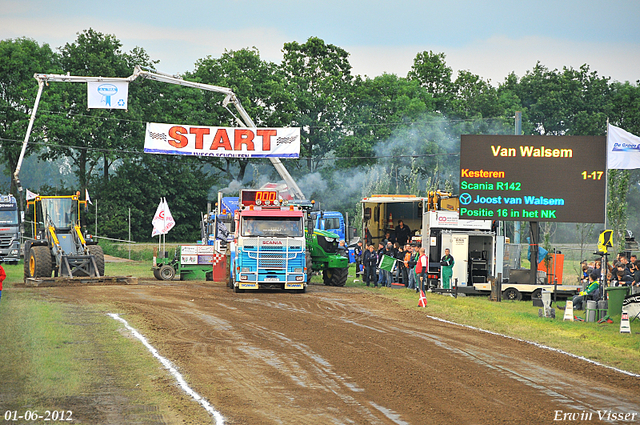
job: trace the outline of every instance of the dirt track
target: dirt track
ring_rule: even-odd
[[[55,297],[85,304],[110,302],[145,325],[148,339],[162,354],[178,365],[194,390],[203,396],[233,424],[440,424],[553,423],[555,411],[571,412],[594,411],[598,409],[640,413],[640,380],[524,343],[428,319],[425,311],[407,311],[385,298],[356,289],[310,286],[308,294],[256,293],[234,294],[222,284],[169,283],[142,282],[136,286],[67,288],[41,288]]]

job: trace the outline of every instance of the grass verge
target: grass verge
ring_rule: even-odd
[[[121,324],[105,314],[113,308],[99,305],[88,307],[56,302],[32,289],[4,290],[0,306],[0,383],[0,405],[4,411],[17,411],[19,416],[28,410],[44,415],[46,410],[72,411],[74,423],[91,424],[114,423],[210,423],[210,417],[180,392],[169,375],[136,339],[131,338]]]

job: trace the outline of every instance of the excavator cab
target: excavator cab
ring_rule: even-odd
[[[33,238],[25,243],[25,278],[49,278],[53,272],[55,277],[100,277],[104,275],[104,255],[101,247],[92,242],[86,240],[81,230],[80,221],[81,206],[86,207],[86,201],[79,200],[79,193],[69,196],[38,196],[27,203],[28,212],[33,212]]]

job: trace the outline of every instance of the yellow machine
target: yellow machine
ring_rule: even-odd
[[[86,207],[86,201],[79,200],[79,192],[74,195],[68,196],[39,196],[32,200],[27,202],[27,212],[33,211],[33,239],[26,241],[24,254],[25,262],[24,274],[25,278],[49,278],[53,272],[55,277],[80,277],[99,278],[104,275],[104,254],[102,248],[81,232],[80,219],[81,206]]]

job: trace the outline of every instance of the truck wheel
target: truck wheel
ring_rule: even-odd
[[[98,270],[97,270],[101,277],[105,276],[104,275],[105,267],[104,253],[102,247],[98,245],[89,245],[87,248],[89,254],[94,256],[95,260]]]
[[[169,281],[173,279],[174,278],[176,273],[174,268],[172,266],[168,265],[163,265],[159,270],[159,274],[161,278],[161,280]]]
[[[543,290],[539,288],[535,290],[531,293],[531,299],[533,300],[537,299],[541,299],[542,291]]]
[[[52,268],[51,255],[49,248],[45,246],[35,246],[30,249],[26,273],[26,277],[38,278],[41,277],[51,277]]]
[[[522,299],[522,295],[517,289],[513,288],[509,288],[504,291],[503,290],[502,298],[506,300],[515,301],[521,301]]]

